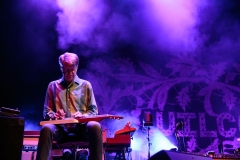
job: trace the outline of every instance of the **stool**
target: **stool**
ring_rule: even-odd
[[[67,137],[68,138],[64,140],[59,142],[53,141],[53,147],[51,148],[56,149],[70,149],[74,154],[74,159],[76,160],[77,152],[82,149],[85,149],[89,151],[89,145],[88,141],[85,140],[81,141],[76,141],[75,137],[74,139],[75,134],[70,133]],[[106,130],[104,130],[102,131],[103,147],[105,142],[106,144]],[[105,150],[104,146],[103,149],[102,160],[106,159],[104,157],[104,155],[105,152],[104,148]]]
[[[80,141],[71,141],[62,143],[57,143],[53,144],[57,147],[55,148],[62,149],[70,149],[74,155],[74,160],[76,160],[77,156],[77,152],[82,149],[88,150],[89,144],[88,142]]]
[[[64,149],[70,149],[74,155],[74,160],[76,160],[77,156],[77,152],[82,149],[87,149],[88,151],[89,144],[86,140],[78,141],[76,141],[75,136],[75,134],[70,133],[64,140],[57,142],[54,141],[53,144],[53,148]]]

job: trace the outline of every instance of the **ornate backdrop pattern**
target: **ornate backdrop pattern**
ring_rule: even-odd
[[[222,140],[225,153],[232,153],[233,150],[239,147],[239,142],[235,139],[239,137],[239,122],[240,118],[238,112],[239,96],[240,90],[238,81],[240,73],[240,64],[228,64],[225,62],[219,62],[205,66],[198,61],[193,57],[180,56],[170,58],[163,68],[155,68],[149,64],[139,61],[135,63],[130,58],[122,58],[113,60],[112,64],[102,59],[96,59],[93,63],[89,65],[92,71],[86,72],[88,79],[91,79],[100,109],[100,113],[122,114],[135,126],[141,131],[142,113],[146,111],[152,112],[154,119],[154,126],[165,136],[170,139],[175,146],[178,146],[174,138],[176,123],[182,121],[187,122],[183,130],[179,131],[180,135],[184,137],[187,151],[192,152],[198,152],[205,153],[210,150],[218,153],[218,144]],[[163,149],[171,149],[166,146],[157,145],[152,142],[154,147],[153,152]],[[232,69],[230,72],[225,70],[227,65],[232,65]],[[142,145],[143,148],[147,146],[147,140]],[[155,136],[153,130],[151,136]],[[168,69],[168,73],[163,71]],[[145,139],[144,135],[140,138]]]

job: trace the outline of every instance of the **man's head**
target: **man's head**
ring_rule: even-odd
[[[69,83],[73,82],[74,79],[76,75],[79,62],[79,59],[77,55],[73,53],[69,53],[67,52],[65,53],[61,55],[60,54],[59,61],[60,68],[61,70],[63,75],[66,82]]]

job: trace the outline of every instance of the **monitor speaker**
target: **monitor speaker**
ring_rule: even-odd
[[[6,160],[21,160],[22,152],[23,141],[24,125],[25,121],[24,118],[20,117],[14,117],[0,116],[0,147],[1,145],[0,154],[1,159]]]
[[[212,160],[212,158],[200,155],[189,154],[187,153],[183,153],[175,151],[172,151],[162,150],[158,152],[149,158],[149,160],[162,160],[160,159],[165,160]]]

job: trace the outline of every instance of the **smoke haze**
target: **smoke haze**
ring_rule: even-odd
[[[119,44],[131,45],[138,50],[141,49],[153,49],[157,50],[162,49],[176,54],[180,53],[193,52],[196,47],[196,43],[195,41],[197,34],[195,28],[198,4],[193,3],[193,1],[134,1],[88,1],[85,0],[81,1],[58,1],[58,5],[63,10],[58,14],[59,22],[58,20],[57,30],[59,34],[59,44],[60,48],[66,48],[73,44],[79,44],[97,50],[95,53],[112,51],[110,50]]]

